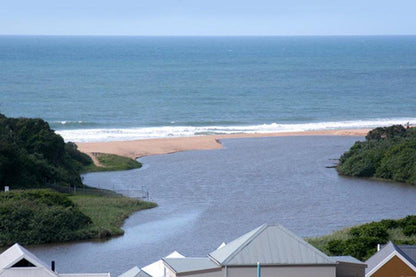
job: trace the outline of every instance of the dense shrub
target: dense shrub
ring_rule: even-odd
[[[33,244],[63,241],[67,241],[75,239],[86,238],[78,231],[91,224],[91,219],[82,213],[68,197],[62,194],[49,190],[27,190],[4,193],[0,193],[0,246],[10,245],[16,242],[23,244]]]
[[[377,248],[377,244],[385,244],[390,240],[398,244],[416,244],[416,242],[413,235],[416,235],[416,216],[408,216],[404,218],[396,220],[384,220],[377,222],[373,222],[354,227],[349,229],[347,237],[343,239],[335,238],[329,239],[323,249],[320,249],[331,255],[350,255],[361,260],[365,260],[375,253]],[[392,238],[390,233],[394,230],[398,230],[404,234],[408,238],[397,240]]]
[[[14,189],[19,188],[28,188],[43,187],[48,184],[77,186],[81,185],[81,179],[79,174],[82,167],[92,163],[92,160],[85,154],[78,151],[76,145],[72,143],[65,143],[61,136],[57,135],[49,126],[49,124],[41,119],[17,118],[8,118],[0,113],[0,189],[7,185]]]
[[[339,173],[344,175],[360,177],[375,177],[380,178],[413,184],[416,184],[416,128],[409,128],[407,129],[400,125],[396,125],[388,127],[377,128],[369,132],[366,137],[366,141],[362,142],[357,142],[352,146],[350,150],[343,154],[337,167]]]

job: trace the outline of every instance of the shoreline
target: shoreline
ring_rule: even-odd
[[[137,159],[145,156],[167,154],[185,151],[196,150],[213,150],[223,148],[220,140],[224,139],[243,138],[279,137],[296,136],[355,136],[360,137],[366,135],[370,129],[340,129],[338,130],[304,131],[298,132],[265,133],[245,134],[206,135],[204,136],[180,137],[164,138],[144,139],[125,141],[93,142],[75,142],[79,150],[87,154],[92,157],[94,157],[93,153],[102,153],[113,154],[130,158]]]

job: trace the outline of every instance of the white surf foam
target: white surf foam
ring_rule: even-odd
[[[260,133],[268,133],[291,132],[326,130],[349,129],[372,128],[397,124],[407,124],[408,122],[412,125],[416,124],[416,118],[393,118],[391,119],[384,119],[366,120],[327,122],[288,124],[281,124],[277,123],[245,126],[172,126],[154,127],[132,128],[116,129],[118,128],[102,129],[85,129],[63,130],[56,131],[67,141],[84,142],[113,141],[120,141],[141,139],[194,136],[212,134],[232,134],[245,133],[249,134]]]

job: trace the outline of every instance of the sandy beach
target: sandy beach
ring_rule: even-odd
[[[194,150],[210,150],[223,148],[219,140],[225,139],[236,138],[274,137],[285,136],[321,136],[325,135],[340,136],[365,136],[369,130],[367,129],[350,129],[348,130],[332,130],[314,131],[292,132],[273,133],[263,134],[243,134],[221,135],[214,135],[187,137],[162,138],[156,139],[147,139],[127,141],[95,142],[80,142],[76,143],[79,149],[79,150],[92,156],[92,153],[106,153],[129,157],[135,159],[145,156],[174,153],[176,152]]]

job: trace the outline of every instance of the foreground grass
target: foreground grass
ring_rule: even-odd
[[[154,203],[121,196],[117,194],[108,191],[91,189],[85,194],[70,195],[69,197],[77,206],[81,212],[91,218],[92,222],[84,231],[87,233],[95,234],[94,238],[102,238],[120,235],[124,234],[124,230],[120,229],[125,219],[135,212],[145,209],[153,208],[158,205]]]
[[[100,165],[91,164],[83,168],[82,172],[84,173],[93,172],[112,171],[131,170],[129,169],[141,168],[142,164],[133,159],[126,157],[116,155],[112,154],[98,153],[94,153],[94,157],[99,161]]]

